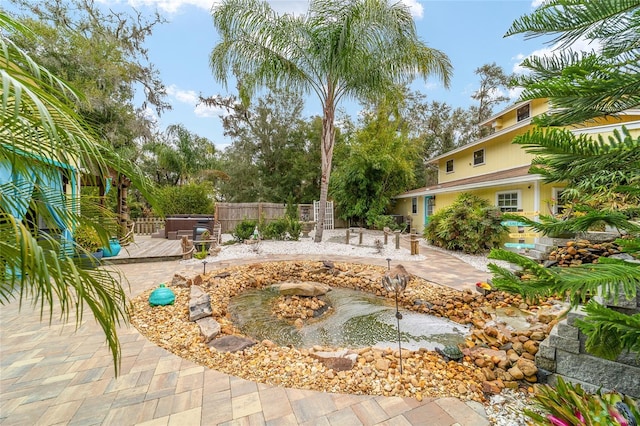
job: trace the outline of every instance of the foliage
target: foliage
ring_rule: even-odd
[[[294,202],[310,202],[318,197],[320,158],[319,146],[321,126],[318,119],[305,120],[302,115],[304,106],[302,97],[286,90],[273,89],[255,101],[253,105],[245,108],[235,98],[210,97],[202,100],[208,105],[227,109],[229,113],[221,117],[225,134],[233,140],[232,144],[221,154],[219,167],[228,175],[228,179],[217,182],[220,197],[229,202],[250,202],[261,201],[282,202],[290,199]]]
[[[382,214],[389,204],[393,195],[410,189],[414,184],[414,165],[412,159],[416,157],[418,151],[417,146],[406,137],[402,122],[394,112],[394,105],[386,102],[380,102],[373,110],[364,113],[363,125],[345,145],[338,145],[336,153],[336,165],[331,187],[331,194],[340,216],[352,222],[365,223],[371,227],[377,217]]]
[[[188,184],[181,186],[167,186],[160,189],[157,196],[158,199],[157,206],[164,215],[181,214],[212,214],[214,208],[214,204],[210,194],[212,191],[210,185],[206,184]]]
[[[287,218],[279,218],[271,221],[265,224],[261,229],[261,234],[264,239],[283,240],[285,239],[289,225],[289,222]]]
[[[256,0],[227,0],[213,7],[214,25],[220,36],[220,41],[213,49],[210,62],[214,77],[225,83],[231,70],[240,75],[240,97],[245,106],[255,91],[263,87],[287,87],[298,93],[316,93],[322,106],[320,205],[326,205],[335,140],[335,112],[340,101],[345,97],[371,99],[413,79],[417,74],[425,79],[432,74],[441,77],[447,86],[452,65],[442,52],[428,47],[417,35],[414,21],[408,8],[400,2],[391,4],[383,0],[363,1],[311,0],[307,15],[297,16],[288,14],[278,15],[267,3]],[[315,242],[321,242],[323,233],[325,209],[321,208],[316,227]]]
[[[640,167],[640,137],[634,139],[624,126],[619,130],[615,129],[612,135],[605,138],[599,135],[596,141],[589,134],[576,136],[569,130],[541,128],[534,130],[515,139],[514,143],[521,145],[528,153],[536,155],[532,163],[531,172],[542,175],[544,183],[567,182],[567,188],[563,193],[563,199],[570,202],[578,201],[582,204],[599,209],[613,209],[618,210],[635,209],[636,215],[640,199],[640,193],[636,190],[640,184],[640,173],[637,172]]]
[[[581,54],[566,50],[551,57],[527,59],[523,65],[533,71],[518,81],[525,86],[524,99],[548,97],[552,108],[547,117],[536,122],[541,126],[552,124],[577,124],[602,115],[614,115],[627,109],[640,107],[639,50],[640,1],[603,2],[596,0],[549,0],[532,13],[515,21],[507,35],[523,33],[528,36],[553,34],[562,48],[582,37],[598,46],[601,51]],[[628,234],[623,243],[628,254],[638,257],[640,249],[638,224],[630,220],[638,215],[640,172],[640,138],[635,141],[624,128],[607,139],[594,140],[588,135],[575,136],[570,131],[551,128],[542,128],[518,137],[515,141],[537,156],[531,170],[542,175],[545,183],[568,182],[567,193],[574,210],[586,213],[566,218],[564,225],[546,217],[536,228],[546,233],[559,228],[583,230],[598,222],[609,222]],[[498,288],[518,292],[524,296],[551,293],[569,297],[573,307],[584,301],[586,295],[601,292],[606,296],[636,298],[640,287],[640,265],[632,260],[600,258],[599,263],[567,268],[538,268],[531,265],[521,277],[494,265],[489,266],[494,276],[493,282]],[[625,316],[592,300],[586,307],[587,315],[577,326],[587,335],[587,350],[609,359],[614,359],[624,351],[639,353],[640,330],[638,315]],[[528,264],[521,256],[496,249],[489,257],[520,265]]]
[[[397,222],[393,216],[387,215],[380,215],[375,218],[373,222],[373,226],[375,229],[382,230],[386,227],[394,231],[401,229],[400,225]]]
[[[299,220],[295,218],[287,217],[287,233],[290,240],[297,241],[301,238],[300,237],[302,230],[302,225]]]
[[[74,240],[77,245],[84,250],[90,253],[94,253],[103,246],[103,242],[95,228],[88,225],[84,224],[77,227],[74,233]]]
[[[204,259],[208,256],[208,252],[205,244],[200,244],[200,250],[195,252],[194,251],[193,257],[200,260]]]
[[[285,212],[285,217],[290,219],[297,220],[299,219],[298,205],[294,202],[293,197],[294,196],[290,196],[287,200],[287,202]]]
[[[258,222],[254,220],[245,219],[237,224],[232,233],[232,235],[237,242],[242,242],[251,238],[258,223]]]
[[[148,174],[154,177],[155,182],[161,185],[184,185],[188,183],[198,183],[219,178],[227,178],[224,174],[216,169],[217,162],[215,146],[210,140],[192,133],[182,125],[171,125],[166,130],[164,134],[147,143],[143,147],[143,158]]]
[[[640,3],[636,0],[607,1],[595,0],[548,0],[532,13],[516,20],[505,35],[523,34],[528,38],[552,34],[558,50],[552,56],[532,57],[525,59],[521,65],[530,71],[517,79],[517,85],[525,88],[522,99],[550,98],[554,113],[545,118],[544,124],[553,125],[574,124],[597,117],[616,114],[627,109],[636,108],[640,103],[640,35],[637,30],[640,25]],[[585,45],[594,46],[591,52],[574,52],[570,46],[579,39],[585,39]]]
[[[24,305],[27,300],[40,309],[41,316],[48,310],[51,319],[57,309],[64,320],[75,314],[78,325],[88,307],[103,330],[114,361],[115,373],[119,372],[120,346],[116,331],[119,326],[128,321],[129,304],[120,283],[122,278],[116,271],[99,268],[86,270],[79,269],[66,249],[68,244],[64,231],[59,237],[44,233],[36,235],[37,225],[19,217],[15,212],[27,208],[50,229],[71,228],[86,223],[94,227],[102,238],[104,245],[108,244],[109,233],[74,210],[64,207],[66,200],[60,193],[42,184],[34,175],[56,179],[77,177],[77,165],[104,176],[109,176],[109,169],[126,174],[145,194],[149,193],[148,183],[131,164],[102,142],[76,111],[76,106],[83,102],[81,94],[45,67],[14,43],[14,38],[30,42],[34,48],[38,43],[29,29],[0,10],[0,48],[3,64],[0,70],[3,101],[0,105],[0,125],[3,135],[3,142],[0,146],[0,163],[33,186],[21,185],[14,181],[0,182],[0,272],[1,276],[0,303],[5,304],[16,298]],[[30,192],[33,187],[35,192],[58,198],[58,203],[36,201]]]
[[[495,63],[485,64],[475,70],[475,74],[480,77],[480,87],[470,96],[475,100],[479,102],[478,106],[474,107],[472,111],[474,112],[476,125],[492,116],[494,106],[506,102],[511,99],[503,94],[509,85],[509,81],[511,77],[505,74],[503,69]]]
[[[10,0],[24,16],[19,20],[31,30],[28,35],[17,35],[14,41],[39,63],[83,93],[82,100],[74,100],[76,110],[109,148],[131,163],[128,167],[139,162],[139,141],[149,138],[155,126],[154,118],[145,111],[151,108],[158,114],[170,107],[165,101],[166,90],[154,65],[149,62],[145,40],[151,35],[155,26],[164,22],[160,15],[145,16],[141,13],[116,12],[100,7],[96,2],[89,0],[53,0],[45,2],[35,2],[31,0]],[[132,174],[141,175],[141,171],[136,168],[129,174],[120,167],[106,172],[85,161],[83,167],[90,171],[83,179],[83,184],[104,185],[104,178],[114,174],[114,192],[120,197],[115,207],[122,220],[127,219],[129,210],[126,206],[126,195],[129,184],[150,203],[154,203],[153,194],[149,189],[140,190]]]
[[[626,426],[637,423],[640,419],[640,414],[635,403],[630,397],[622,395],[616,392],[610,392],[604,393],[599,391],[594,394],[586,392],[579,383],[575,385],[565,381],[559,376],[556,388],[546,385],[541,385],[536,388],[535,400],[537,408],[541,410],[542,414],[535,410],[525,410],[526,414],[533,420],[535,425],[568,426],[578,425],[599,426]]]
[[[482,253],[489,249],[499,246],[508,231],[501,223],[501,213],[486,200],[471,194],[463,193],[449,206],[440,210],[430,217],[430,220],[424,231],[424,236],[430,243],[449,250],[460,251],[473,254]]]

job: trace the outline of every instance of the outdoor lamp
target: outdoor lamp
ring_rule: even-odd
[[[397,320],[398,341],[399,353],[399,362],[400,374],[402,374],[402,361],[401,346],[400,323],[400,319],[402,319],[402,315],[399,311],[398,294],[405,290],[408,280],[406,272],[402,266],[395,268],[393,273],[391,272],[390,263],[391,259],[387,258],[388,266],[388,270],[382,278],[382,282],[384,289],[388,292],[394,292],[395,296],[396,312],[395,316]]]

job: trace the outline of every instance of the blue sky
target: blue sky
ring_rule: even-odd
[[[444,51],[451,59],[454,69],[451,87],[447,91],[436,78],[425,82],[417,79],[412,88],[427,95],[427,99],[446,102],[455,107],[467,107],[473,102],[470,96],[479,83],[474,70],[484,64],[494,62],[503,67],[506,72],[514,72],[524,57],[546,50],[542,39],[524,40],[522,36],[503,37],[513,20],[533,10],[542,0],[402,0],[411,8],[420,37],[431,47]],[[219,39],[213,27],[210,11],[212,0],[130,0],[130,5],[147,14],[155,8],[170,22],[157,27],[148,41],[150,60],[157,68],[168,90],[168,100],[174,108],[158,118],[158,126],[162,129],[171,124],[184,124],[189,130],[214,142],[220,150],[231,142],[223,136],[219,112],[197,105],[198,95],[233,94],[234,87],[225,88],[213,79],[208,64],[209,54]],[[293,1],[271,0],[272,7],[281,12],[301,12],[306,9],[307,1]],[[309,97],[306,106],[306,114],[311,115],[320,113],[319,101]],[[351,105],[348,112],[358,113]],[[125,6],[127,0],[120,0],[120,6]],[[114,5],[114,0],[102,1]]]

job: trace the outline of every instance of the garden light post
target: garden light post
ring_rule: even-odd
[[[399,351],[399,367],[400,373],[402,376],[402,361],[401,344],[400,323],[400,319],[402,319],[402,315],[399,311],[398,294],[404,291],[408,281],[406,273],[391,273],[390,263],[391,259],[387,258],[388,266],[388,270],[382,278],[382,282],[384,289],[388,292],[394,292],[395,296],[396,312],[395,316],[397,320],[398,343]],[[401,271],[405,271],[403,267]]]

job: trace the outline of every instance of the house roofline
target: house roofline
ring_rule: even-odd
[[[531,124],[532,116],[526,119],[519,122],[514,125],[498,131],[492,134],[486,136],[475,141],[454,149],[438,156],[432,158],[427,161],[427,164],[435,163],[442,159],[466,150],[474,147],[491,139],[514,131],[527,126]]]
[[[492,181],[461,185],[442,188],[424,188],[420,190],[416,190],[393,197],[395,199],[402,199],[441,194],[458,192],[484,188],[514,184],[531,183],[544,180],[541,175],[530,175],[504,179]]]
[[[631,130],[640,129],[640,120],[623,123],[619,123],[602,125],[598,126],[581,128],[577,129],[572,129],[571,132],[576,135],[585,134],[591,134],[617,130],[621,129],[623,126]],[[640,115],[640,110],[630,110],[627,115],[635,115],[631,112],[634,111],[638,115]]]

